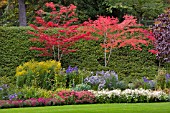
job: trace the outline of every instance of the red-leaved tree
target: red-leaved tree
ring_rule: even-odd
[[[112,52],[113,49],[117,47],[118,48],[120,48],[126,46],[131,46],[133,50],[134,49],[142,51],[141,45],[146,45],[147,47],[151,40],[154,40],[154,38],[155,37],[151,36],[150,32],[140,27],[142,26],[141,24],[137,24],[137,20],[132,16],[126,15],[124,17],[124,21],[120,23],[118,19],[113,17],[109,17],[99,16],[97,20],[93,21],[91,20],[84,22],[85,27],[82,29],[85,31],[90,31],[96,34],[97,36],[102,38],[103,39],[103,43],[99,44],[104,48],[104,52],[105,68],[109,62]]]
[[[53,2],[49,2],[51,3],[47,3],[44,5],[52,11],[50,12],[45,12],[45,11],[41,9],[36,12],[37,13],[36,20],[36,25],[32,24],[30,25],[34,30],[33,32],[29,31],[29,33],[37,37],[29,39],[34,42],[35,41],[37,41],[41,43],[43,47],[31,47],[30,50],[35,50],[40,51],[43,53],[38,55],[41,56],[53,56],[55,60],[56,60],[60,61],[64,53],[65,54],[70,52],[74,52],[77,51],[69,48],[73,45],[73,44],[81,39],[89,40],[94,39],[98,39],[96,38],[92,38],[90,35],[90,31],[88,32],[81,31],[78,29],[82,26],[80,24],[78,25],[75,24],[78,20],[75,13],[76,8],[77,7],[72,4],[71,4],[67,7],[58,4],[54,4]],[[57,33],[54,33],[54,30],[57,30]]]

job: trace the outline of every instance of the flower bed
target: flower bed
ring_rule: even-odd
[[[42,106],[46,106],[59,105],[63,105],[64,103],[64,101],[63,100],[59,100],[54,98],[47,98],[49,99],[41,98],[36,99],[34,98],[30,98],[32,99],[22,100],[11,100],[13,101],[9,100],[0,100],[0,108],[6,108],[21,107],[29,107]]]
[[[133,90],[131,89],[127,89],[122,91],[118,89],[114,90],[112,90],[110,91],[106,90],[98,91],[91,90],[87,91],[61,91],[57,93],[54,93],[52,98],[34,98],[23,100],[0,100],[0,108],[5,108],[22,107],[26,107],[45,106],[50,106],[63,105],[78,104],[82,104],[105,103],[128,103],[147,102],[167,102],[169,98],[167,94],[162,91],[154,91],[150,90],[138,89]]]
[[[50,106],[61,105],[80,104],[84,104],[88,103],[88,104],[92,103],[96,103],[94,94],[88,91],[78,91],[80,92],[72,91],[60,91],[60,92],[53,94],[53,98],[37,98],[39,99],[34,98],[23,100],[0,100],[0,108],[5,108],[22,107],[27,107],[44,106]]]
[[[77,91],[79,92],[73,91],[62,91],[58,93],[58,96],[62,98],[63,99],[65,104],[82,104],[91,103],[95,103],[96,102],[95,97],[96,96],[92,93],[88,91]]]
[[[129,103],[146,102],[164,102],[168,101],[168,94],[167,94],[162,91],[154,91],[150,90],[138,89],[133,90],[131,89],[127,89],[122,91],[117,89],[118,90],[114,90],[108,91],[109,90],[95,91],[91,90],[92,93],[95,94],[96,99],[97,103]]]

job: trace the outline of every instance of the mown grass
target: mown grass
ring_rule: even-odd
[[[0,113],[170,113],[170,102],[166,102],[168,103],[146,103],[128,104],[96,104],[78,105],[74,105],[56,106],[40,107],[36,107],[18,108],[4,109],[0,109]]]

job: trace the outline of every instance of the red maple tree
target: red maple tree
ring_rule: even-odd
[[[45,11],[41,9],[36,12],[38,16],[36,16],[36,21],[35,21],[37,25],[32,24],[30,25],[34,30],[33,32],[29,31],[28,33],[33,35],[37,37],[29,39],[34,42],[35,41],[42,43],[43,47],[30,47],[30,50],[35,50],[43,52],[41,53],[43,54],[39,54],[39,56],[53,56],[55,60],[56,60],[60,61],[64,53],[65,54],[70,52],[74,52],[77,51],[69,48],[73,45],[73,44],[81,39],[89,40],[94,39],[98,40],[96,39],[98,38],[92,38],[90,34],[90,30],[89,32],[80,31],[79,29],[82,25],[81,24],[77,25],[75,24],[78,20],[75,13],[76,8],[77,7],[72,4],[66,7],[58,4],[55,4],[52,2],[44,4],[47,8],[51,9],[51,12],[45,12]],[[57,31],[57,33],[50,33],[50,29],[51,31],[51,32]],[[49,16],[47,20],[45,16]],[[49,33],[46,32],[48,31]]]
[[[141,46],[142,44],[148,46],[151,40],[154,40],[154,37],[152,37],[150,32],[140,27],[142,26],[141,24],[137,24],[137,20],[132,16],[126,15],[124,17],[124,21],[123,21],[120,23],[118,19],[113,17],[109,17],[99,16],[97,20],[93,20],[95,21],[89,19],[89,21],[84,22],[85,27],[81,30],[83,30],[87,32],[91,31],[91,32],[95,33],[98,37],[102,37],[103,41],[104,42],[100,44],[103,49],[104,47],[104,51],[105,67],[106,67],[110,59],[112,52],[113,49],[117,47],[118,48],[126,46],[131,46],[133,50],[134,49],[142,51],[140,50],[142,50]]]

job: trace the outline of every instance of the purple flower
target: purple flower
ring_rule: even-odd
[[[18,98],[16,97],[18,97],[16,93],[14,94],[12,94],[8,96],[9,100],[13,100]]]
[[[150,80],[149,83],[151,89],[154,89],[156,84],[153,80]]]
[[[109,88],[118,81],[118,75],[113,71],[97,71],[95,76],[91,76],[84,79],[84,82],[89,84],[93,86],[96,86],[97,85],[99,90],[103,89],[104,88]]]
[[[73,72],[78,72],[78,70],[77,66],[73,67],[69,66],[67,70],[66,71],[67,74],[69,74]]]
[[[1,87],[1,88],[6,89],[10,88],[9,87],[8,84],[3,84]]]
[[[170,74],[166,74],[166,79],[170,79]]]
[[[99,90],[103,89],[105,86],[105,84],[99,84],[98,89]]]
[[[112,79],[113,77],[117,80],[115,81],[118,81],[118,75],[113,71],[105,71],[107,72],[103,71],[99,71],[101,72],[96,72],[97,77],[99,73],[101,75],[106,79]]]
[[[143,81],[148,83],[150,80],[149,80],[145,77],[143,77]]]
[[[89,84],[93,87],[97,88],[100,83],[101,85],[100,81],[101,83],[101,77],[99,76],[91,76],[84,79],[85,84],[86,83]]]
[[[117,81],[118,81],[118,74],[117,76],[116,72],[112,71],[110,72],[112,76],[114,76]]]
[[[103,74],[104,78],[108,79],[112,78],[112,77],[109,71],[105,71],[107,72]]]
[[[96,74],[98,77],[98,74],[104,75],[105,73],[103,70],[101,71],[97,71]]]
[[[166,78],[166,82],[168,82],[170,79],[170,74],[166,74],[165,77]]]
[[[3,90],[2,86],[1,88],[0,86],[0,91]]]

